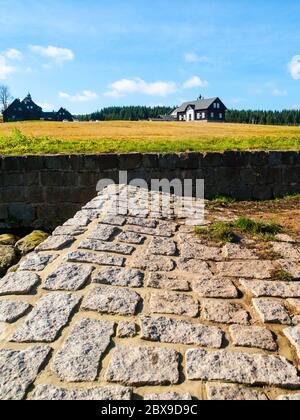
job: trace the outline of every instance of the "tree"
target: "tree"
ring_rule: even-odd
[[[0,85],[0,111],[3,113],[8,107],[11,103],[13,99],[12,95],[11,95],[9,87],[5,85]]]

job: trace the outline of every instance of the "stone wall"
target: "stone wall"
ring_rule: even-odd
[[[71,217],[82,205],[95,196],[96,183],[103,178],[110,178],[118,182],[119,170],[127,170],[129,180],[137,177],[144,179],[149,183],[152,178],[205,179],[206,199],[221,195],[231,196],[237,199],[268,199],[289,194],[300,193],[300,152],[233,152],[219,153],[149,154],[62,155],[54,156],[0,157],[0,228],[9,227],[38,227],[51,229]]]

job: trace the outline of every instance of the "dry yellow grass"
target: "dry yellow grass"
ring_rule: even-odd
[[[0,136],[9,136],[14,128],[20,129],[24,135],[39,137],[45,137],[57,139],[74,140],[149,140],[153,141],[158,140],[199,140],[199,141],[210,138],[241,138],[239,139],[269,137],[276,138],[281,137],[288,138],[286,137],[300,138],[300,127],[266,126],[234,124],[206,123],[152,122],[139,122],[114,121],[110,122],[86,123],[33,122],[27,122],[0,124]]]
[[[111,122],[87,123],[30,122],[0,124],[0,154],[60,153],[82,153],[131,152],[162,152],[207,151],[268,149],[273,150],[300,150],[300,127],[267,126],[232,124],[218,124],[166,122],[139,122],[113,121]],[[16,128],[18,132],[13,133]]]

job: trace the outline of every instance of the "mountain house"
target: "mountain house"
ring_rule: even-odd
[[[172,112],[171,116],[178,121],[184,121],[189,122],[193,121],[202,122],[225,122],[225,115],[227,108],[224,104],[218,97],[208,99],[204,99],[201,95],[197,101],[186,102]]]
[[[43,109],[34,102],[30,94],[28,94],[24,100],[15,99],[12,103],[3,113],[3,122],[26,121],[30,120],[53,121],[68,121],[72,122],[74,119],[70,112],[63,108],[56,112],[43,112]]]

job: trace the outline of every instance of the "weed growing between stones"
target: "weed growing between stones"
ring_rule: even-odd
[[[207,227],[196,227],[194,232],[198,235],[203,236],[215,242],[230,243],[239,242],[242,234],[247,234],[253,236],[260,236],[267,241],[271,241],[275,239],[275,235],[283,232],[283,228],[278,223],[272,222],[267,223],[254,221],[247,218],[243,217],[234,222],[219,222],[213,223]]]
[[[280,270],[276,272],[274,278],[279,281],[284,281],[289,282],[294,280],[293,276],[288,272],[284,270]]]
[[[221,222],[217,222],[205,228],[200,227],[196,227],[194,232],[198,235],[203,235],[210,239],[214,241],[225,243],[231,243],[236,242],[238,238],[236,236],[230,224],[231,223]]]
[[[283,227],[276,223],[272,221],[268,223],[254,221],[248,218],[243,217],[234,222],[234,227],[239,229],[242,233],[248,233],[254,236],[258,235],[262,236],[267,240],[272,240],[275,235],[283,232]]]

